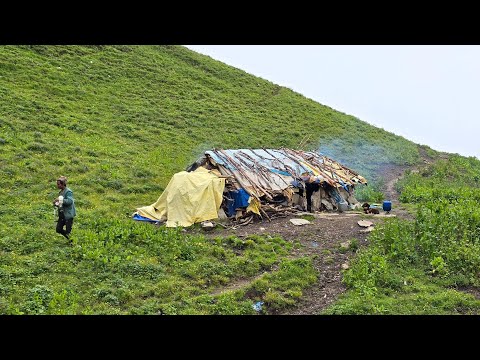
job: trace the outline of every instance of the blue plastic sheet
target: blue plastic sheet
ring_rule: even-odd
[[[157,220],[153,220],[142,216],[138,214],[134,214],[133,219],[133,220],[142,221],[152,222],[155,223],[159,221]]]
[[[238,190],[228,192],[228,196],[230,200],[227,207],[228,211],[228,216],[232,216],[236,213],[235,209],[243,207],[247,207],[249,204],[248,200],[250,196],[243,188]]]

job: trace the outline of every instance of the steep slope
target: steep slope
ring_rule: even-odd
[[[0,51],[1,137],[2,167],[8,175],[1,180],[1,189],[29,188],[34,193],[46,192],[56,174],[63,173],[74,176],[76,187],[97,207],[102,205],[95,200],[95,193],[122,193],[125,208],[151,201],[151,191],[159,193],[174,172],[181,170],[205,150],[214,147],[232,148],[245,147],[297,147],[307,133],[310,140],[304,148],[317,149],[355,169],[373,176],[376,166],[387,163],[412,164],[418,160],[417,146],[411,142],[304,97],[290,90],[246,73],[179,46],[1,46]]]

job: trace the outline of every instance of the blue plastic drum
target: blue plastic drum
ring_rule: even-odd
[[[387,212],[391,211],[392,206],[391,201],[383,201],[383,210]]]

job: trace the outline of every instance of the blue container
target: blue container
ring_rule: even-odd
[[[387,212],[391,211],[392,205],[391,206],[391,201],[383,201],[383,210]]]

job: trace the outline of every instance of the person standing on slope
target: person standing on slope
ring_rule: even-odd
[[[61,190],[60,191],[58,197],[54,199],[53,203],[58,209],[58,219],[56,228],[56,232],[63,235],[65,238],[69,239],[72,228],[74,218],[76,215],[76,211],[74,202],[73,193],[71,189],[67,187],[67,178],[64,176],[60,176],[56,181],[57,188]]]

